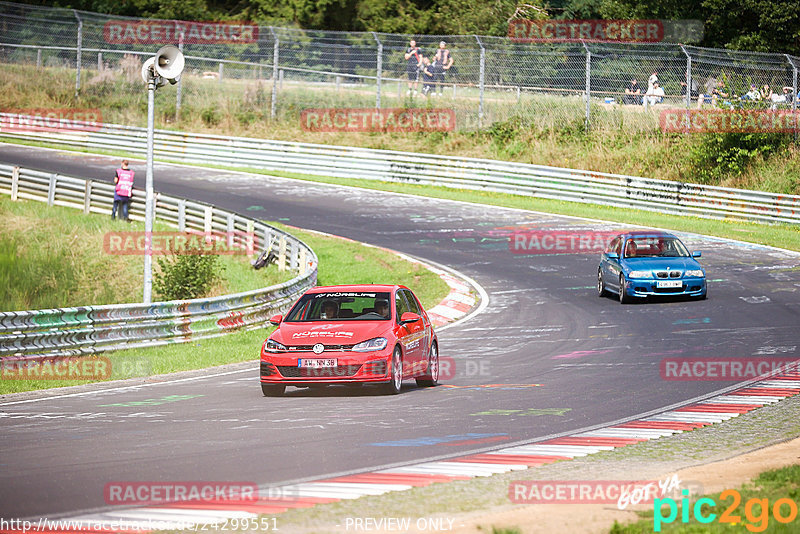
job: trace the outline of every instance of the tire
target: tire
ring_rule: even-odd
[[[625,290],[625,279],[623,274],[620,274],[619,283],[619,300],[620,304],[628,304],[631,300],[627,294]]]
[[[439,366],[438,347],[435,343],[431,345],[431,347],[428,358],[428,373],[419,378],[415,378],[417,386],[422,387],[433,387],[437,385],[439,380]]]
[[[608,291],[606,290],[604,281],[602,275],[602,270],[598,268],[598,276],[597,285],[598,297],[602,298],[608,296]]]
[[[283,396],[286,387],[282,385],[278,385],[261,383],[262,392],[263,396],[268,397],[278,397]]]
[[[393,354],[392,360],[390,380],[389,382],[383,385],[383,393],[387,395],[395,395],[399,393],[402,387],[403,373],[403,369],[402,354],[400,348],[396,347]]]

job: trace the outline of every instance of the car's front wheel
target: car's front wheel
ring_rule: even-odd
[[[427,374],[415,379],[417,386],[424,387],[432,387],[438,385],[439,375],[439,368],[438,347],[435,342],[431,346],[430,352],[428,358],[428,369]]]
[[[598,269],[597,289],[599,297],[605,297],[608,293],[605,287],[605,283],[603,278],[602,269]]]
[[[390,381],[384,385],[383,390],[384,394],[393,395],[397,394],[400,392],[402,385],[403,370],[402,355],[400,348],[396,347],[393,353],[390,376]]]
[[[283,396],[285,390],[285,386],[281,385],[269,384],[261,383],[262,392],[263,396],[272,397],[278,397]]]
[[[620,274],[619,283],[619,302],[622,304],[626,304],[630,302],[630,298],[627,294],[625,287],[625,279],[623,274]]]

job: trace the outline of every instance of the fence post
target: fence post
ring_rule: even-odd
[[[279,51],[279,40],[271,25],[269,28],[274,40],[273,59],[272,91],[271,110],[271,118],[276,118],[276,105],[277,93],[278,73]]]
[[[180,116],[180,112],[182,100],[182,74],[178,79],[176,90],[176,107],[175,120],[179,120]],[[178,47],[182,54],[183,53],[184,45],[184,33],[182,30],[180,34]]]
[[[585,42],[582,39],[581,42],[586,52],[585,82],[585,128],[587,132],[590,128],[590,106],[591,84],[591,53]]]
[[[92,184],[92,180],[85,180],[84,199],[84,206],[83,213],[89,215],[91,206]]]
[[[224,67],[223,63],[219,63],[218,70],[218,80],[220,83],[223,79]]]
[[[11,201],[18,201],[19,176],[20,172],[20,167],[15,165],[12,171],[11,194]]]
[[[691,94],[692,80],[691,73],[692,61],[691,57],[685,49],[683,45],[679,45],[681,49],[686,56],[687,60],[686,77],[686,92],[685,105],[688,110],[691,106]]]
[[[792,67],[793,73],[793,81],[792,102],[791,106],[792,112],[796,111],[797,107],[797,102],[798,94],[797,96],[798,82],[798,70],[796,65],[789,55],[785,54],[786,59]],[[795,141],[797,140],[798,134],[797,126],[796,121],[792,121],[795,125],[795,129],[794,133]]]
[[[77,97],[79,93],[80,89],[81,66],[82,46],[82,26],[83,26],[81,17],[78,14],[76,10],[72,10],[74,15],[78,21],[77,37],[77,41],[76,66],[76,77],[75,96]]]
[[[37,49],[37,68],[41,68],[42,66],[42,49]]]
[[[480,39],[476,34],[474,36],[480,48],[479,82],[479,102],[478,123],[478,127],[481,128],[484,114],[484,97],[485,75],[485,49]]]
[[[372,31],[372,34],[377,43],[376,75],[376,108],[381,110],[381,91],[382,69],[382,64],[383,46],[376,33]]]
[[[97,70],[102,72],[103,68],[103,59],[102,52],[98,52],[97,59]]]

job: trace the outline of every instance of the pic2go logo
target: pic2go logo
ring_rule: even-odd
[[[762,532],[768,528],[770,512],[775,520],[783,524],[787,524],[795,520],[798,514],[797,504],[789,498],[783,498],[776,500],[770,509],[768,498],[751,498],[745,504],[744,510],[747,521],[746,529],[751,532]],[[717,514],[711,513],[704,514],[704,504],[711,508],[716,507],[717,503],[711,498],[700,498],[691,507],[688,497],[688,490],[682,490],[684,496],[681,500],[681,523],[688,523],[690,507],[695,520],[703,524],[711,523],[717,518]],[[678,504],[673,498],[654,499],[654,532],[661,532],[662,524],[669,524],[674,522],[678,515]],[[734,515],[742,500],[740,493],[736,490],[725,490],[720,495],[720,499],[724,501],[731,497],[732,501],[723,513],[719,515],[719,522],[737,524],[742,522],[740,515]],[[663,516],[665,506],[668,510],[668,516]]]
[[[446,357],[440,356],[439,361],[439,374],[440,380],[452,379],[456,376],[468,377],[485,376],[490,376],[489,365],[489,360],[484,359],[474,360],[466,359],[460,361],[458,365],[452,357]]]

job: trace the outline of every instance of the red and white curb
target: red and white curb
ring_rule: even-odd
[[[208,501],[126,509],[73,517],[68,520],[95,528],[99,525],[119,525],[121,521],[141,521],[144,527],[148,520],[159,522],[162,529],[177,528],[188,523],[215,524],[233,520],[254,520],[261,515],[273,516],[287,510],[410,489],[414,487],[517,471],[561,460],[567,460],[680,433],[727,420],[800,393],[800,372],[792,372],[759,381],[733,391],[662,413],[602,428],[534,443],[453,458],[291,485],[269,488],[269,494],[281,496],[246,502]]]

